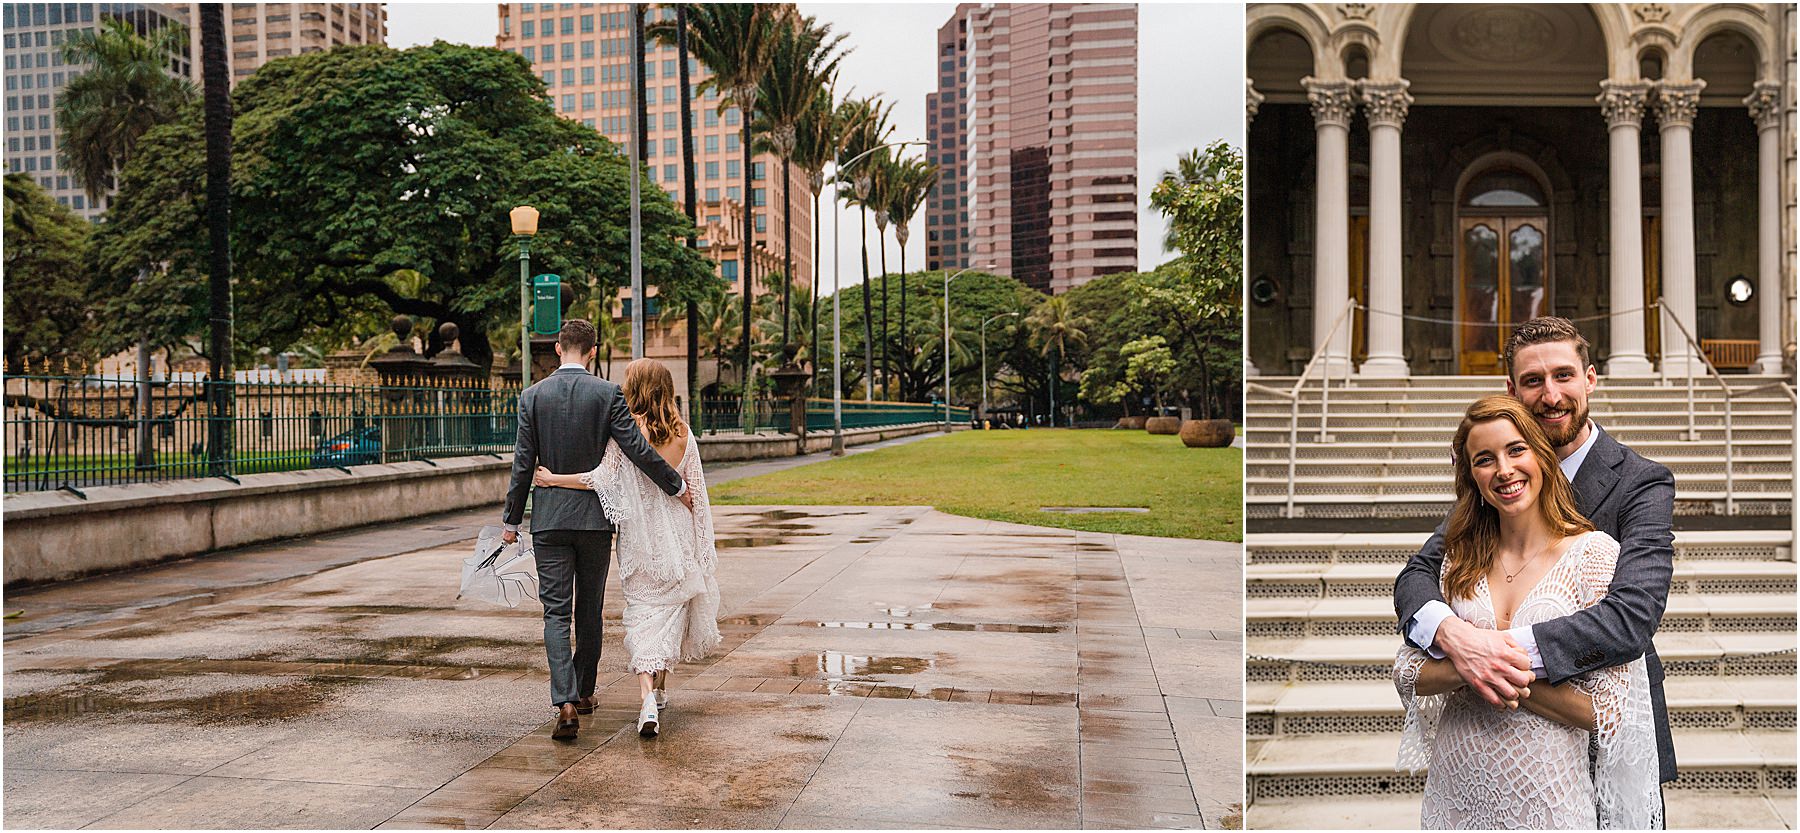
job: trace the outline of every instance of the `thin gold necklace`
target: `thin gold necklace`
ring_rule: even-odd
[[[1507,572],[1506,564],[1503,558],[1501,566],[1507,583],[1512,583],[1514,579],[1546,552],[1555,546],[1555,542],[1552,543],[1541,549],[1525,561],[1518,570],[1510,573]]]

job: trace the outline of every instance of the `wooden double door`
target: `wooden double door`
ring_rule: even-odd
[[[1458,335],[1460,358],[1459,372],[1465,375],[1502,375],[1500,352],[1514,325],[1547,313],[1551,309],[1547,216],[1529,215],[1460,216],[1458,244]]]

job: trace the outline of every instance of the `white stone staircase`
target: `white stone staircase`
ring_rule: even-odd
[[[1394,771],[1402,713],[1389,676],[1398,638],[1391,598],[1392,580],[1452,501],[1448,444],[1465,407],[1481,395],[1504,390],[1499,378],[1426,377],[1334,383],[1329,395],[1328,443],[1317,438],[1321,395],[1317,382],[1301,394],[1292,517],[1287,521],[1290,417],[1289,400],[1251,389],[1247,412],[1247,699],[1246,703],[1248,827],[1376,827],[1415,826],[1423,777]],[[1694,387],[1696,441],[1689,440],[1686,387],[1604,379],[1590,406],[1595,420],[1637,451],[1670,467],[1677,479],[1676,565],[1668,608],[1656,641],[1669,673],[1666,688],[1682,777],[1668,791],[1670,827],[1790,827],[1794,826],[1796,573],[1791,522],[1791,513],[1794,477],[1794,404],[1773,389],[1734,397],[1731,435],[1733,514],[1727,515],[1722,391]],[[1731,382],[1746,391],[1775,379],[1736,377]],[[1293,379],[1256,380],[1285,391]]]

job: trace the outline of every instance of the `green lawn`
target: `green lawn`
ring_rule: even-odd
[[[967,431],[724,484],[713,490],[712,501],[723,504],[929,505],[948,513],[1002,521],[1094,531],[1233,541],[1242,541],[1242,453],[1240,449],[1187,449],[1176,436],[1152,436],[1140,431],[1076,430],[1029,430],[1025,431]],[[1149,508],[1149,513],[1068,514],[1040,512],[1043,506],[1109,506]]]

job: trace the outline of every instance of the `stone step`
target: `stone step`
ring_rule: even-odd
[[[1446,466],[1443,474],[1385,473],[1375,471],[1375,467],[1358,467],[1353,473],[1343,474],[1346,467],[1338,466],[1335,474],[1300,475],[1294,478],[1295,494],[1348,497],[1365,494],[1374,495],[1440,496],[1447,501],[1454,497],[1453,475]],[[1790,495],[1793,488],[1793,474],[1789,471],[1777,473],[1734,474],[1730,485],[1740,495]],[[1714,491],[1722,493],[1727,484],[1723,471],[1713,473],[1693,474],[1676,479],[1677,500],[1688,498],[1689,494],[1704,495]],[[1287,493],[1288,479],[1284,476],[1252,475],[1245,478],[1247,495],[1283,495]]]
[[[1247,793],[1250,801],[1298,796],[1418,793],[1423,789],[1425,772],[1414,775],[1395,770],[1399,740],[1398,732],[1342,735],[1292,735],[1246,742]],[[1674,731],[1674,742],[1681,775],[1669,790],[1726,789],[1749,791],[1793,790],[1795,773],[1795,736],[1792,730],[1738,730],[1684,729]]]
[[[1340,459],[1296,459],[1290,467],[1297,481],[1333,478],[1352,466],[1364,479],[1421,479],[1444,482],[1454,477],[1455,470],[1444,449],[1434,459],[1364,459],[1351,462]],[[1792,480],[1794,472],[1793,458],[1773,455],[1734,456],[1729,469],[1736,479],[1777,478]],[[1692,480],[1723,480],[1728,465],[1721,454],[1704,460],[1682,459],[1657,461],[1669,469],[1679,484]],[[1259,482],[1285,482],[1289,476],[1290,464],[1285,457],[1278,459],[1253,459],[1246,461],[1245,476]]]
[[[1405,422],[1368,426],[1346,426],[1334,421],[1328,426],[1333,442],[1387,443],[1404,441],[1435,442],[1447,446],[1454,438],[1459,418],[1449,420]],[[1659,422],[1654,424],[1605,427],[1616,439],[1634,448],[1646,443],[1700,442],[1723,443],[1726,439],[1723,426],[1698,423],[1695,436],[1689,437],[1685,423]],[[1791,422],[1774,425],[1748,426],[1735,422],[1731,438],[1733,442],[1753,440],[1793,442],[1794,431]],[[1247,446],[1278,446],[1284,449],[1288,446],[1290,430],[1285,420],[1279,425],[1246,424],[1244,436]],[[1303,445],[1317,442],[1316,432],[1301,427],[1299,440]]]
[[[1292,602],[1316,599],[1349,598],[1391,598],[1395,577],[1413,550],[1395,551],[1392,560],[1371,563],[1343,562],[1334,564],[1281,562],[1259,563],[1253,553],[1245,574],[1247,599]],[[1670,588],[1671,600],[1690,595],[1745,594],[1769,594],[1787,598],[1791,603],[1796,592],[1796,568],[1792,562],[1771,560],[1749,561],[1728,561],[1682,560],[1679,549]]]
[[[1335,433],[1341,429],[1360,428],[1414,429],[1444,429],[1453,432],[1460,423],[1464,410],[1399,413],[1346,413],[1333,408],[1325,420],[1328,428]],[[1638,429],[1688,428],[1687,411],[1639,410],[1613,411],[1593,410],[1591,419],[1617,435],[1623,435]],[[1317,430],[1322,416],[1317,412],[1303,412],[1296,417],[1289,414],[1250,411],[1243,422],[1247,431],[1289,430],[1291,425],[1304,433]],[[1734,410],[1729,424],[1738,429],[1774,427],[1791,429],[1795,419],[1791,411],[1771,409],[1747,413]],[[1723,412],[1713,413],[1696,413],[1693,422],[1696,429],[1720,429],[1727,424]]]
[[[1245,637],[1301,637],[1376,636],[1395,633],[1395,617],[1391,596],[1374,597],[1290,598],[1250,598],[1246,599]],[[1720,594],[1670,595],[1659,629],[1659,633],[1721,633],[1792,632],[1796,625],[1795,597],[1791,594]]]
[[[1341,439],[1328,444],[1303,443],[1296,447],[1296,461],[1390,461],[1419,460],[1448,463],[1448,440],[1409,440],[1378,442],[1354,441]],[[1701,445],[1685,441],[1635,443],[1630,446],[1641,455],[1666,465],[1682,461],[1701,461],[1722,460],[1724,443]],[[1792,437],[1772,439],[1750,440],[1735,438],[1731,444],[1734,460],[1792,461],[1794,457]],[[1288,454],[1286,435],[1282,434],[1280,443],[1251,445],[1247,449],[1247,459],[1287,462]]]
[[[1423,543],[1430,534],[1415,532],[1336,532],[1320,533],[1275,532],[1246,534],[1245,543],[1250,565],[1391,564],[1394,573]],[[1678,570],[1682,561],[1793,561],[1791,530],[1677,530],[1673,535]]]
[[[1309,388],[1297,399],[1302,411],[1330,407],[1334,412],[1341,406],[1351,410],[1384,409],[1390,411],[1427,409],[1460,410],[1482,396],[1504,393],[1504,389],[1422,390],[1345,389],[1334,385],[1329,398],[1321,396],[1317,388]],[[1656,408],[1686,412],[1690,399],[1684,389],[1629,389],[1623,392],[1597,390],[1589,399],[1590,409]],[[1764,392],[1741,393],[1729,399],[1732,411],[1775,410],[1792,406],[1794,402],[1783,394]],[[1253,413],[1285,413],[1292,412],[1294,401],[1282,396],[1252,392],[1247,403]],[[1694,411],[1724,411],[1726,399],[1716,388],[1706,393],[1696,387],[1692,401]]]
[[[1286,495],[1245,495],[1245,517],[1250,520],[1276,520],[1291,517],[1351,522],[1373,519],[1443,519],[1451,509],[1449,496],[1367,495],[1295,495],[1292,515],[1286,514]],[[1728,512],[1727,495],[1722,491],[1678,493],[1673,513],[1679,517],[1766,517],[1789,515],[1792,510],[1791,496],[1747,495],[1739,492],[1733,510]]]
[[[1249,805],[1246,816],[1246,829],[1417,829],[1420,823],[1420,796],[1403,793],[1382,795],[1265,798]],[[1667,829],[1727,829],[1746,830],[1793,829],[1795,821],[1795,793],[1791,790],[1747,794],[1716,790],[1684,789],[1665,793]]]
[[[1344,682],[1253,683],[1246,690],[1246,735],[1261,737],[1313,734],[1381,733],[1397,734],[1402,729],[1404,713],[1391,681],[1348,681]],[[1670,677],[1664,683],[1673,728],[1714,729],[1793,730],[1795,725],[1795,679],[1789,675],[1738,677]]]
[[[1389,680],[1400,638],[1392,629],[1392,614],[1390,610],[1388,633],[1377,635],[1331,636],[1248,636],[1246,640],[1246,679],[1248,684],[1317,681]],[[1709,633],[1660,631],[1653,640],[1669,676],[1718,677],[1728,678],[1755,675],[1794,675],[1796,636],[1791,627],[1786,631]],[[1785,613],[1791,617],[1794,609],[1790,606]]]

